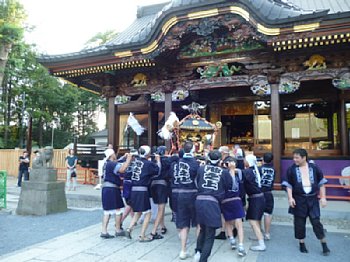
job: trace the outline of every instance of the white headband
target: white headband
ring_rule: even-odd
[[[257,162],[256,156],[251,154],[252,155],[247,155],[245,158],[245,159],[247,162],[249,166],[250,167],[254,166],[258,163]]]
[[[209,155],[208,156],[208,161],[213,164],[216,164],[222,159],[212,160]]]
[[[151,149],[149,146],[145,145],[146,146],[142,146],[139,148],[144,150],[144,154],[143,155],[140,151],[140,156],[144,157],[148,155],[150,153]]]

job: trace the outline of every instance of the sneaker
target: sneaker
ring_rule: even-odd
[[[265,251],[266,250],[266,246],[264,245],[254,245],[256,246],[252,246],[251,245],[250,250],[255,251]]]
[[[100,237],[104,239],[110,239],[115,237],[113,236],[108,233],[102,233],[101,232]]]
[[[215,238],[215,239],[224,240],[226,239],[226,235],[225,232],[220,232]]]
[[[231,249],[234,250],[237,248],[236,241],[234,238],[232,239],[230,239],[230,241]]]
[[[124,230],[122,230],[120,231],[115,233],[115,237],[121,237],[126,236],[126,234]]]
[[[183,251],[181,251],[179,255],[179,258],[182,260],[184,260],[190,257],[188,253]]]
[[[201,257],[200,252],[197,251],[194,256],[193,258],[193,262],[199,262],[200,260],[200,255]]]
[[[245,247],[238,247],[238,254],[241,258],[242,257],[246,256],[246,252],[244,248]]]
[[[265,234],[264,236],[264,240],[268,240],[267,241],[271,239],[271,238],[270,234]]]

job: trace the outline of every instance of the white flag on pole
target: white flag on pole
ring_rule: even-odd
[[[145,128],[141,126],[137,119],[134,117],[133,113],[130,112],[130,114],[128,118],[127,123],[125,130],[126,131],[128,127],[131,127],[135,133],[139,136],[144,132]]]

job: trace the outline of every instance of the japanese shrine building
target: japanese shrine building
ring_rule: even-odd
[[[137,19],[125,31],[118,34],[116,38],[102,46],[64,55],[41,56],[40,62],[46,66],[54,76],[60,77],[92,92],[103,95],[109,100],[108,123],[108,141],[117,147],[137,146],[142,144],[157,145],[164,143],[156,134],[170,111],[174,111],[181,120],[187,113],[180,107],[194,101],[207,106],[201,115],[213,123],[222,122],[222,127],[215,146],[237,144],[260,155],[264,152],[272,151],[274,155],[274,164],[278,171],[278,182],[289,164],[292,150],[298,147],[306,148],[314,161],[328,174],[340,175],[343,169],[350,165],[349,155],[350,83],[350,3],[345,0],[326,0],[322,1],[306,0],[174,0],[166,3],[138,8]],[[124,132],[128,113],[132,111],[147,131],[140,137]]]

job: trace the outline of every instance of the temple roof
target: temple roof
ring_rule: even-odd
[[[233,4],[244,8],[254,17],[264,25],[283,27],[287,25],[324,20],[337,17],[350,16],[350,5],[348,0],[248,0],[237,0],[233,1],[225,0],[173,0],[164,3],[142,7],[138,7],[137,18],[127,29],[120,33],[113,39],[107,43],[101,46],[72,53],[59,55],[44,55],[39,58],[40,62],[45,63],[54,63],[85,58],[101,56],[108,56],[112,54],[116,51],[128,49],[140,48],[154,39],[156,32],[160,30],[160,25],[162,21],[171,15],[180,15],[189,10],[192,12],[201,11],[204,7],[209,8],[226,6]]]
[[[297,6],[305,10],[329,10],[328,15],[329,13],[329,17],[333,17],[334,15],[338,15],[342,13],[349,13],[350,11],[350,1],[348,0],[288,0],[288,1]]]

